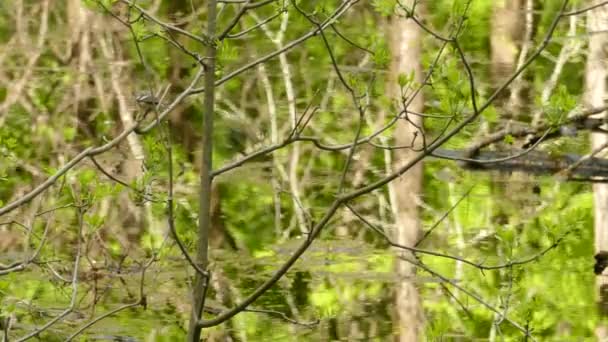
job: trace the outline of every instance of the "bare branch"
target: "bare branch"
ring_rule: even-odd
[[[61,320],[74,310],[76,306],[76,302],[78,290],[78,273],[82,248],[82,231],[84,223],[83,217],[86,210],[84,207],[79,207],[78,220],[78,242],[72,275],[72,292],[71,301],[68,307],[60,314],[39,328],[34,329],[32,332],[18,339],[17,342],[21,342],[36,336]]]
[[[189,87],[176,98],[159,116],[156,121],[150,124],[145,128],[138,130],[139,123],[135,123],[131,126],[126,128],[118,135],[113,139],[105,144],[95,148],[90,146],[81,152],[60,168],[50,177],[44,182],[20,198],[0,208],[0,216],[1,216],[27,203],[50,187],[65,174],[76,166],[85,158],[98,155],[106,152],[118,145],[121,142],[130,134],[136,131],[144,133],[152,129],[182,101],[198,81],[202,75],[204,70],[201,67]]]

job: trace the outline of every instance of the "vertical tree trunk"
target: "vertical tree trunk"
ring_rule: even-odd
[[[397,257],[396,262],[396,271],[399,278],[395,290],[395,326],[396,340],[405,342],[416,341],[420,340],[423,323],[423,312],[418,290],[414,281],[416,270],[415,266]],[[396,229],[394,239],[400,244],[408,246],[415,246],[420,236],[421,227],[419,215],[419,198],[422,186],[423,166],[419,163],[413,167],[394,182],[395,195]],[[421,30],[414,21],[395,16],[391,21],[389,33],[392,57],[391,74],[397,76],[401,74],[414,74],[414,79],[417,84],[422,83],[422,74],[420,61],[421,47]],[[395,132],[395,144],[399,146],[410,146],[413,141],[416,149],[420,148],[422,143],[421,134],[422,120],[420,116],[410,116],[411,123],[405,120],[398,120]],[[394,168],[399,167],[409,161],[417,153],[408,148],[395,150]],[[388,89],[395,101],[400,101],[401,93],[397,80],[393,78],[390,82]],[[421,92],[411,103],[408,109],[415,112],[423,112],[423,98]],[[415,257],[410,252],[399,250],[400,256],[411,260]],[[414,1],[405,1],[405,6],[410,6]]]
[[[498,0],[494,3],[491,21],[491,36],[490,41],[491,51],[491,70],[492,82],[495,87],[499,86],[502,82],[510,76],[515,68],[518,57],[520,39],[523,32],[523,17],[521,12],[523,0]],[[506,92],[500,95],[500,99],[506,99],[508,94]]]
[[[608,7],[603,6],[588,12],[587,23],[587,29],[589,33],[589,46],[588,57],[585,74],[585,105],[592,107],[600,107],[605,105],[606,87],[606,80],[608,75],[607,54],[605,49],[608,42],[608,34],[604,32],[608,31]],[[593,184],[594,198],[595,253],[608,252],[608,184],[598,184]],[[608,282],[606,278],[608,270],[597,276],[597,283],[599,295],[599,305],[600,315],[604,318],[608,316]],[[605,134],[596,134],[591,134],[591,143],[593,151],[600,149],[608,140]],[[595,329],[599,341],[604,341],[608,339],[608,331],[605,324],[601,324]],[[599,0],[593,0],[587,5],[599,4]],[[607,113],[601,113],[600,118]]]
[[[208,265],[208,251],[209,233],[211,225],[211,215],[212,173],[213,129],[215,102],[215,60],[217,52],[215,44],[207,46],[206,64],[204,102],[203,113],[202,152],[200,176],[199,213],[199,221],[196,262],[202,270],[206,270]],[[197,271],[193,291],[193,303],[187,339],[188,342],[196,342],[200,341],[201,329],[197,323],[201,316],[204,307],[207,290],[207,279]],[[216,20],[216,0],[209,0],[208,5],[207,36],[215,40]]]

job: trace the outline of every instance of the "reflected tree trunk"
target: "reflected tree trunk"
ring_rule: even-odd
[[[491,64],[492,87],[497,88],[516,70],[522,44],[521,36],[524,31],[523,0],[502,0],[494,3],[490,26]],[[516,172],[511,175],[498,174],[493,177],[493,187],[498,197],[505,200],[497,201],[494,206],[493,223],[502,226],[519,224],[511,221],[513,217],[518,217],[517,213],[524,208],[525,200],[530,194],[525,188],[530,180],[526,175],[520,172]],[[524,100],[513,87],[522,83],[523,73],[512,85],[509,89],[503,92],[496,104],[503,120],[508,126],[517,125],[523,125],[524,118],[518,115],[523,104]],[[517,191],[513,191],[513,187],[518,187]]]
[[[491,83],[493,88],[499,88],[521,65],[526,58],[527,52],[531,44],[533,23],[531,13],[533,6],[533,0],[503,0],[493,2],[492,14],[490,23]],[[492,207],[492,223],[497,231],[501,227],[508,229],[521,229],[523,223],[521,217],[518,213],[527,211],[534,207],[529,201],[533,194],[528,188],[532,178],[524,172],[514,172],[510,174],[499,173],[492,175],[491,182],[494,201]],[[502,122],[509,126],[523,126],[528,119],[522,116],[527,99],[522,94],[525,74],[521,74],[511,85],[508,89],[502,92],[495,104],[502,117]],[[499,314],[495,314],[493,323],[489,335],[489,341],[495,341],[500,337],[501,321]],[[497,275],[507,283],[513,275],[509,270],[500,270]],[[497,258],[506,259],[504,247],[498,247],[496,251]],[[497,303],[508,301],[508,297],[498,294]],[[510,148],[507,146],[500,146],[502,150]],[[481,132],[482,136],[488,132]],[[524,11],[524,6],[528,11]]]

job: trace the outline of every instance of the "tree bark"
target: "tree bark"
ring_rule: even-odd
[[[589,33],[589,48],[585,74],[585,89],[584,100],[586,106],[604,106],[606,94],[606,79],[608,75],[607,54],[605,49],[608,42],[608,34],[604,33],[608,30],[608,7],[604,6],[588,12],[587,23],[587,29]],[[594,200],[594,216],[595,250],[596,254],[608,251],[608,184],[593,184]],[[608,272],[605,270],[597,276],[597,285],[599,296],[599,315],[604,318],[608,316],[608,282],[606,278]],[[595,151],[602,148],[608,141],[606,134],[591,133],[591,149]],[[608,329],[604,323],[600,323],[596,329],[596,334],[600,342],[608,340]],[[593,0],[587,5],[595,5],[601,1]],[[598,115],[600,117],[607,116],[606,112]],[[603,152],[600,156],[605,155]]]
[[[211,204],[212,182],[211,171],[212,173],[213,129],[215,102],[215,70],[217,49],[213,43],[207,47],[205,78],[205,85],[203,114],[202,151],[200,178],[199,213],[199,222],[196,261],[201,270],[206,270],[209,262],[208,257],[209,233],[211,226]],[[198,324],[204,307],[208,281],[207,277],[197,272],[195,279],[193,291],[193,304],[188,333],[187,341],[196,342],[200,341],[201,329]],[[208,3],[207,36],[215,38],[216,22],[216,0],[210,0]]]
[[[523,0],[497,0],[494,4],[491,21],[491,35],[490,39],[491,55],[491,70],[492,82],[494,86],[498,86],[512,74],[517,62],[520,42],[524,27],[521,12]],[[499,98],[504,99],[508,98],[508,94],[505,92]]]
[[[419,341],[423,323],[423,312],[418,290],[414,281],[416,270],[415,266],[402,258],[413,260],[415,256],[409,251],[398,250],[398,256],[396,260],[396,272],[399,278],[396,284],[395,295],[395,341]],[[393,205],[396,218],[395,240],[400,244],[413,247],[420,237],[421,227],[419,213],[419,198],[422,188],[423,166],[419,163],[413,167],[393,183],[395,191],[395,201]],[[395,16],[391,20],[389,32],[392,57],[391,74],[396,76],[400,74],[408,75],[413,73],[415,83],[419,85],[422,81],[422,74],[420,61],[421,47],[421,30],[414,21]],[[422,125],[422,120],[420,116],[410,116],[411,123],[404,119],[398,121],[394,132],[395,144],[399,146],[408,146],[413,143],[416,150],[421,147],[422,141],[420,129]],[[397,149],[394,155],[393,168],[397,168],[411,160],[416,154],[411,148]],[[389,91],[394,100],[401,101],[401,92],[397,80],[393,78],[389,82]],[[408,109],[417,112],[423,112],[423,98],[420,92],[409,105]],[[405,1],[406,6],[411,7],[413,1]]]

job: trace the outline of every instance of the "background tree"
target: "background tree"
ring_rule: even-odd
[[[424,113],[424,101],[420,86],[424,82],[421,62],[422,52],[422,38],[420,26],[407,18],[408,14],[423,11],[422,6],[415,7],[416,1],[407,1],[393,16],[389,24],[389,47],[391,51],[391,61],[390,72],[393,77],[388,79],[387,88],[395,108],[404,113],[396,124],[394,132],[394,144],[399,147],[394,153],[395,170],[409,162],[424,146],[423,119],[418,113]],[[421,226],[419,210],[421,201],[423,178],[423,164],[419,162],[390,185],[392,212],[395,218],[395,227],[392,237],[398,244],[414,248],[421,237]],[[423,325],[424,316],[415,279],[416,267],[411,261],[415,256],[408,251],[398,248],[395,271],[399,278],[395,285],[395,309],[396,313],[395,328],[399,341],[419,341]],[[404,79],[408,79],[409,84],[404,84]]]
[[[606,94],[605,80],[608,75],[608,70],[606,64],[606,54],[603,48],[607,42],[607,35],[599,33],[607,29],[608,11],[601,7],[589,12],[587,19],[587,31],[589,35],[589,49],[585,72],[585,91],[584,100],[586,105],[592,107],[603,107]],[[608,249],[608,224],[606,218],[606,214],[608,207],[608,187],[604,184],[593,184],[594,202],[594,216],[595,250],[597,256]],[[606,305],[608,301],[606,297],[606,280],[600,270],[597,279],[597,285],[599,297],[599,313],[601,317],[607,316]],[[603,156],[608,142],[604,134],[591,134],[591,154]],[[608,336],[607,329],[604,324],[600,324],[595,331],[599,340],[605,340]],[[600,119],[604,119],[606,112],[597,114]],[[596,6],[601,3],[590,1],[589,6]]]

